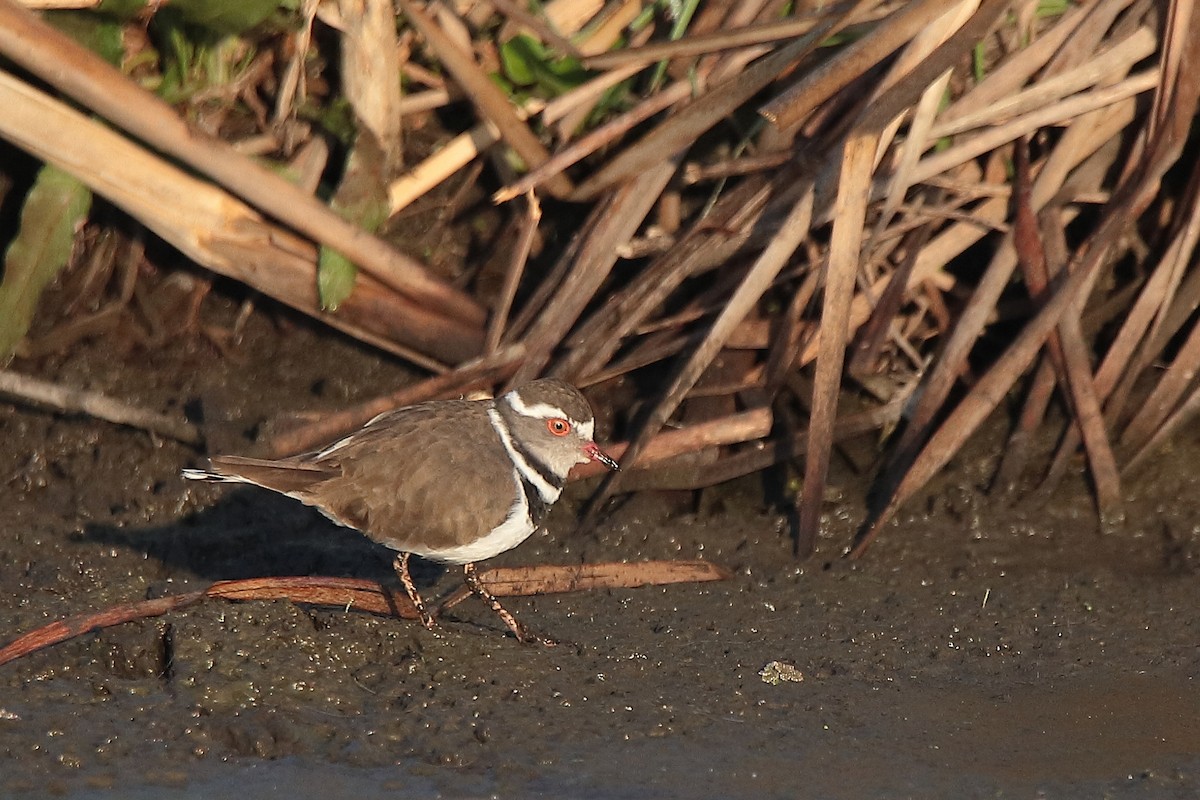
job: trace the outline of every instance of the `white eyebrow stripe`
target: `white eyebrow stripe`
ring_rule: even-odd
[[[529,405],[523,402],[515,390],[506,394],[503,398],[514,411],[525,416],[544,419],[559,418],[570,418],[562,409],[547,403],[537,403]]]

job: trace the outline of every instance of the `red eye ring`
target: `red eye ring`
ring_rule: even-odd
[[[547,427],[550,433],[556,436],[564,436],[571,432],[571,426],[570,422],[562,418],[551,418],[547,420]]]

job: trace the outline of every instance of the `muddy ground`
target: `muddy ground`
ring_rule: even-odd
[[[693,507],[675,497],[639,496],[619,507],[592,535],[577,535],[567,502],[555,510],[548,532],[490,563],[510,564],[705,557],[734,570],[731,582],[512,600],[511,607],[535,628],[572,643],[550,650],[516,643],[489,610],[468,601],[440,633],[394,619],[273,602],[208,604],[91,634],[0,667],[0,796],[93,798],[398,797],[1195,797],[1200,795],[1200,469],[1200,449],[1194,431],[1127,485],[1128,523],[1102,535],[1079,477],[1044,507],[1002,507],[981,492],[993,465],[988,457],[958,459],[924,498],[910,506],[861,563],[839,558],[861,516],[861,485],[842,468],[842,500],[830,503],[817,556],[796,563],[784,514],[766,507],[754,481],[705,493]],[[214,579],[299,574],[390,578],[386,553],[295,505],[260,492],[184,483],[178,470],[201,461],[191,449],[112,425],[0,403],[0,640],[67,615],[199,587]],[[284,411],[334,408],[384,391],[412,378],[402,367],[322,331],[257,313],[241,346],[225,356],[196,336],[152,348],[115,346],[111,338],[18,368],[168,411],[203,409],[220,449],[249,450],[263,422]],[[774,660],[796,667],[802,681],[767,683],[759,673]],[[423,574],[428,594],[454,588],[455,575]],[[228,323],[235,309],[218,298],[207,313]]]

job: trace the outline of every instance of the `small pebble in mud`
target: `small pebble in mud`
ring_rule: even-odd
[[[802,682],[804,678],[803,674],[794,664],[778,661],[769,661],[758,673],[764,683],[772,685],[777,685],[782,682]]]

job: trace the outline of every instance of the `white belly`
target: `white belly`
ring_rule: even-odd
[[[505,520],[485,536],[473,542],[439,550],[425,550],[407,547],[402,548],[416,555],[432,560],[454,564],[464,564],[487,559],[509,550],[520,544],[533,534],[538,527],[532,523],[526,496],[518,480],[516,490],[516,499]]]

